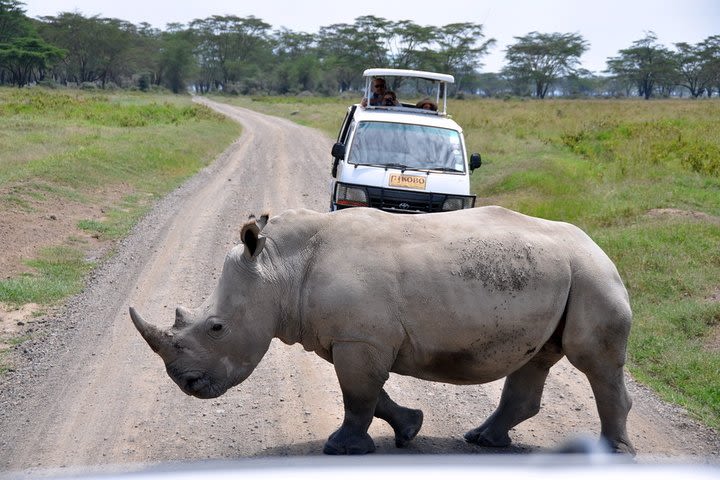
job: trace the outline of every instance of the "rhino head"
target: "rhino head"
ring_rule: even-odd
[[[266,310],[256,299],[262,288],[257,266],[257,258],[263,250],[265,239],[259,232],[267,220],[267,216],[263,216],[259,222],[253,218],[243,226],[241,234],[243,246],[235,247],[226,258],[220,279],[213,293],[199,309],[191,311],[181,307],[177,307],[173,326],[165,331],[149,323],[131,306],[129,312],[134,325],[148,344],[164,361],[167,373],[185,394],[205,399],[218,397],[247,378],[257,365],[268,348],[274,335],[274,325],[268,318]]]

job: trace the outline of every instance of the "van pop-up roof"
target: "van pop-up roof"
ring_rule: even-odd
[[[388,77],[401,77],[423,79],[431,82],[436,85],[434,91],[434,101],[438,108],[437,112],[423,111],[423,113],[429,113],[446,116],[447,84],[455,83],[452,75],[425,71],[402,69],[380,68],[372,68],[364,70],[363,75],[365,79],[365,98],[370,98],[372,91],[371,87],[373,78],[378,77],[382,77],[386,80],[386,84],[390,86],[392,82],[388,81]],[[405,110],[409,105],[404,104],[400,107],[389,107]],[[365,108],[389,108],[387,107],[375,107],[369,106]],[[420,109],[412,108],[416,111]],[[439,102],[442,98],[442,103]]]

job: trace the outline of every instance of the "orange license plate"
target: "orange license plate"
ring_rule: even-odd
[[[426,176],[411,175],[399,174],[391,174],[389,178],[389,186],[407,188],[422,190],[425,190],[426,186]]]

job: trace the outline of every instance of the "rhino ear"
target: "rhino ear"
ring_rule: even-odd
[[[262,250],[265,244],[266,237],[259,234],[261,229],[258,225],[254,217],[242,227],[241,234],[241,242],[245,245],[244,254],[250,259],[256,258]]]

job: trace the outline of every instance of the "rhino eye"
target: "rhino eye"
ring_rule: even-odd
[[[227,334],[229,330],[222,320],[212,317],[207,320],[207,334],[215,339],[219,339],[223,337]]]

